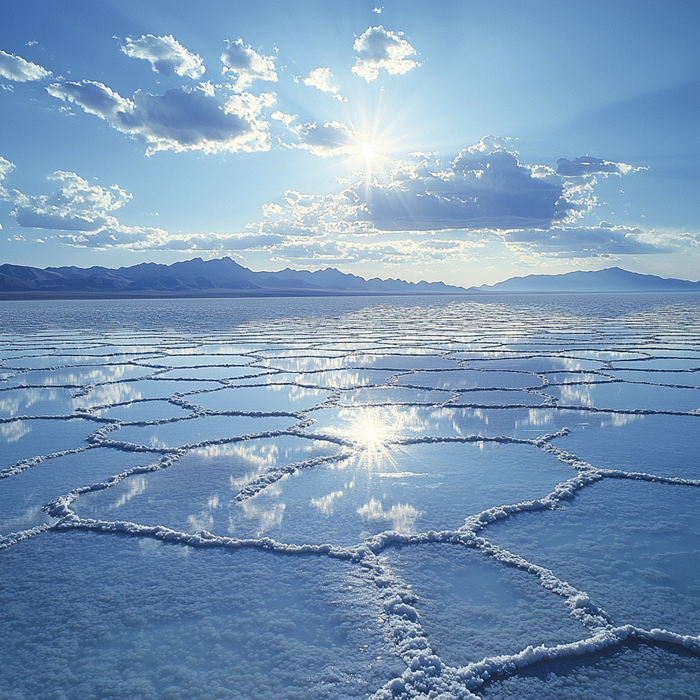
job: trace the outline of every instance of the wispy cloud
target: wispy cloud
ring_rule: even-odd
[[[61,100],[79,105],[84,111],[104,119],[116,130],[146,142],[148,155],[163,150],[183,151],[198,150],[206,153],[269,150],[268,122],[260,117],[261,110],[274,104],[275,95],[267,93],[257,96],[246,93],[233,96],[222,105],[211,90],[197,89],[191,91],[178,88],[169,90],[163,96],[140,92],[135,93],[132,99],[125,98],[100,82],[84,80],[77,82],[54,83],[46,88],[49,94]]]
[[[0,76],[12,81],[21,82],[44,80],[51,77],[52,73],[39,65],[26,60],[23,58],[0,50]]]
[[[624,175],[645,169],[640,167],[636,168],[628,164],[605,160],[586,155],[581,157],[576,158],[572,161],[562,158],[557,161],[557,174],[561,176],[570,177],[587,176],[597,174],[607,174]]]
[[[188,51],[171,35],[165,36],[155,36],[151,34],[146,34],[135,40],[128,36],[121,50],[129,57],[147,60],[151,63],[152,69],[156,72],[167,75],[174,73],[182,77],[187,77],[198,80],[206,71],[201,57]]]
[[[351,71],[369,82],[378,78],[380,69],[384,69],[391,75],[404,74],[421,64],[408,57],[416,55],[416,51],[406,40],[401,38],[402,32],[396,33],[386,30],[381,26],[369,27],[360,37],[355,40],[353,47],[357,55],[356,62]]]
[[[6,191],[2,185],[2,182],[6,177],[15,167],[13,163],[3,157],[0,156],[0,196],[7,197]]]

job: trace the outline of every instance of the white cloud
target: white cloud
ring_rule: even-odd
[[[34,81],[47,79],[51,77],[51,72],[36,64],[28,61],[18,56],[0,50],[0,76],[13,81],[20,82]]]
[[[566,177],[573,177],[588,176],[598,174],[607,174],[624,175],[646,169],[642,167],[635,167],[628,164],[601,159],[586,155],[575,159],[572,162],[564,158],[557,160],[557,174]]]
[[[108,226],[117,225],[116,219],[108,213],[120,208],[131,199],[131,195],[115,185],[105,188],[98,185],[90,185],[86,180],[71,172],[58,171],[50,178],[61,184],[60,188],[51,195],[28,196],[16,190],[12,191],[15,208],[13,213],[19,225],[23,227],[56,230],[93,232]]]
[[[133,197],[116,185],[105,187],[93,185],[73,172],[58,171],[49,179],[59,183],[59,188],[49,195],[27,195],[15,189],[7,190],[0,183],[0,195],[12,202],[16,208],[11,212],[21,227],[61,233],[49,237],[66,246],[99,250],[122,249],[137,251],[183,251],[191,253],[202,251],[222,253],[246,250],[267,250],[284,242],[283,236],[268,232],[170,234],[162,228],[122,225],[113,214]],[[0,182],[15,166],[0,156]],[[33,242],[44,242],[46,240],[34,237]],[[16,240],[27,241],[23,236],[15,236]]]
[[[14,168],[15,167],[13,163],[1,156],[0,155],[0,184]],[[6,196],[6,191],[1,183],[0,186],[0,196]]]
[[[105,187],[91,184],[73,172],[57,171],[50,179],[59,183],[59,188],[50,195],[27,195],[15,189],[3,191],[16,207],[12,213],[20,227],[63,232],[53,237],[65,245],[102,249],[111,247],[148,248],[168,240],[168,233],[162,229],[124,226],[113,216],[113,212],[120,208],[133,197],[116,185]],[[0,157],[0,176],[9,172],[8,161]],[[35,238],[35,242],[45,242],[45,239]]]
[[[574,178],[560,176],[550,166],[522,164],[506,140],[487,136],[477,144],[461,151],[452,162],[442,163],[431,154],[416,153],[412,159],[397,161],[383,181],[356,173],[355,181],[343,181],[344,190],[338,194],[314,195],[288,191],[283,202],[264,206],[265,220],[257,224],[258,232],[284,237],[274,248],[278,260],[372,261],[389,264],[420,259],[427,262],[473,259],[474,249],[485,246],[504,246],[521,257],[547,256],[561,258],[609,257],[669,252],[670,241],[651,238],[639,229],[606,224],[575,226],[582,213],[592,207],[594,178],[583,178],[586,187],[574,184]],[[313,139],[314,130],[307,127],[299,138]]]
[[[534,176],[530,168],[521,165],[514,153],[507,150],[501,141],[487,137],[475,146],[463,150],[451,164],[444,166],[424,158],[418,162],[400,161],[396,163],[386,184],[373,183],[371,187],[356,187],[357,200],[368,211],[371,224],[379,230],[504,229],[531,227],[545,228],[576,215],[576,206],[562,198],[563,187],[559,178]]]
[[[117,224],[107,227],[93,233],[84,232],[60,234],[57,239],[64,245],[81,248],[89,248],[99,250],[104,250],[114,248],[120,248],[134,250],[149,250],[159,247],[168,240],[169,236],[165,230],[156,228],[140,227],[130,227]]]
[[[162,150],[184,151],[199,150],[206,153],[269,150],[268,123],[259,117],[262,108],[274,104],[274,95],[264,94],[257,97],[248,94],[236,95],[223,105],[208,91],[197,89],[191,91],[172,89],[161,95],[137,92],[132,99],[124,98],[100,82],[86,81],[58,83],[46,87],[50,95],[78,105],[86,112],[103,118],[115,129],[143,141],[148,145],[147,155]]]
[[[203,60],[199,55],[193,54],[186,49],[171,35],[158,37],[150,34],[146,34],[135,40],[130,37],[126,38],[126,44],[120,48],[129,57],[147,60],[151,63],[152,69],[156,72],[168,75],[174,73],[180,76],[198,79],[204,74],[205,70]]]
[[[503,239],[510,249],[520,253],[534,252],[560,258],[588,258],[595,257],[610,258],[622,255],[636,255],[666,253],[671,251],[667,246],[644,240],[644,232],[637,228],[622,226],[615,226],[603,222],[597,226],[552,228],[548,230],[526,230],[504,232]]]
[[[59,237],[62,244],[74,247],[105,250],[114,248],[136,251],[180,251],[192,254],[203,252],[220,254],[248,250],[267,250],[282,242],[279,236],[268,234],[256,234],[236,233],[232,234],[210,233],[171,234],[161,228],[129,227],[118,225],[90,234],[84,232],[64,234]]]
[[[425,264],[446,260],[468,260],[474,257],[473,251],[482,244],[469,241],[439,241],[401,237],[394,240],[386,240],[386,236],[363,239],[346,240],[304,239],[287,240],[272,249],[273,260],[300,265],[312,263],[344,266],[351,264],[379,263],[385,266],[410,264],[420,261]]]
[[[285,205],[269,205],[263,208],[266,220],[258,224],[260,233],[270,233],[286,236],[301,236],[305,237],[322,236],[332,237],[338,234],[361,233],[357,206],[348,195],[347,191],[340,194],[316,195],[307,195],[294,191],[288,191],[285,195]]]
[[[333,121],[320,126],[315,124],[305,124],[291,129],[297,134],[299,141],[297,147],[305,149],[316,156],[327,157],[341,155],[347,155],[357,152],[358,145],[349,128],[341,122]]]
[[[314,87],[323,92],[330,93],[336,99],[342,102],[347,102],[348,99],[339,94],[339,88],[330,84],[331,78],[334,76],[328,68],[321,67],[311,70],[308,77],[303,79],[303,83],[308,86]]]
[[[274,64],[275,58],[270,56],[265,56],[258,53],[249,46],[245,46],[241,38],[234,41],[225,40],[226,47],[220,57],[223,64],[222,73],[231,72],[238,76],[237,80],[233,87],[234,91],[241,91],[251,85],[254,80],[260,80],[276,82],[278,79]]]
[[[420,64],[408,57],[416,54],[415,49],[397,33],[385,30],[382,25],[368,28],[360,37],[355,40],[353,47],[357,55],[356,62],[351,71],[369,82],[375,80],[379,75],[379,70],[384,69],[390,74],[395,75],[404,74]]]
[[[291,124],[298,116],[290,114],[279,111],[275,111],[269,116],[274,120],[279,121],[284,124],[288,128],[290,128]]]

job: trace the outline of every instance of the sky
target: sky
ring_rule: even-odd
[[[228,256],[254,270],[337,268],[360,276],[435,281],[466,286],[494,283],[516,275],[552,274],[617,266],[636,272],[700,280],[700,1],[696,0],[528,0],[419,1],[305,0],[4,0],[0,5],[0,263],[36,266],[119,266]]]

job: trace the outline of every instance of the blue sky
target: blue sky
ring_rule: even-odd
[[[0,9],[0,261],[42,267],[64,265],[112,267],[228,255],[254,270],[337,268],[367,277],[439,280],[462,285],[492,283],[514,275],[619,267],[669,277],[700,279],[700,2],[463,0],[459,2],[270,1],[80,0],[17,2],[5,0]]]

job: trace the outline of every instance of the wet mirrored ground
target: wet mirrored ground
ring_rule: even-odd
[[[694,295],[559,297],[263,299],[245,300],[5,302],[0,307],[0,658],[0,698],[490,698],[697,698],[700,681],[700,302]]]

